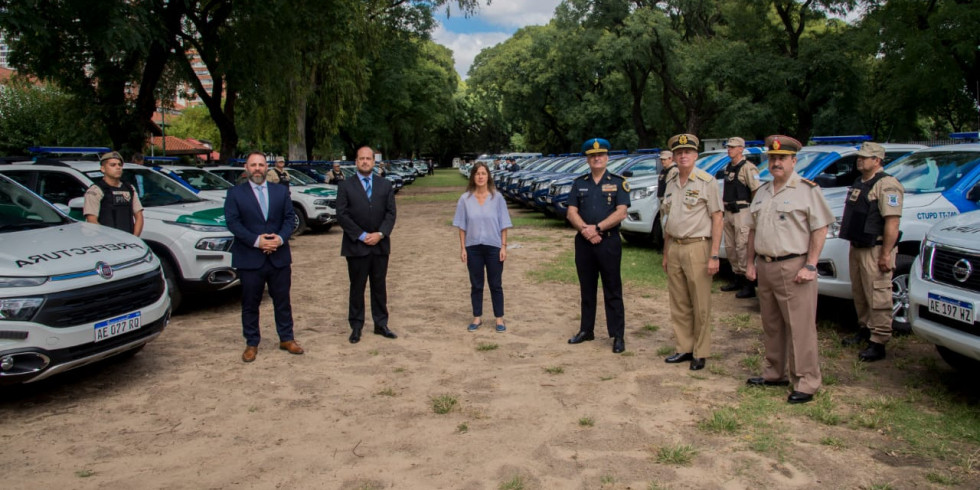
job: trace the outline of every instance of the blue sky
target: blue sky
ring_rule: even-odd
[[[519,28],[528,25],[544,25],[552,18],[554,10],[561,0],[493,0],[489,7],[483,1],[477,14],[469,18],[464,18],[454,11],[452,17],[447,19],[444,11],[436,14],[436,19],[439,24],[432,35],[434,41],[447,47],[453,51],[457,71],[464,79],[475,56],[483,49],[497,44],[507,39]]]

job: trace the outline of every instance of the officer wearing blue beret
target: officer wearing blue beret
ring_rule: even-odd
[[[580,283],[581,299],[581,320],[579,332],[568,341],[571,345],[593,340],[596,310],[598,281],[601,276],[602,281],[608,334],[613,340],[613,353],[624,352],[625,312],[622,298],[620,222],[625,218],[630,203],[628,183],[625,178],[607,171],[609,141],[594,137],[583,144],[582,151],[586,156],[591,172],[575,179],[568,200],[567,218],[578,232],[575,238],[575,264]]]

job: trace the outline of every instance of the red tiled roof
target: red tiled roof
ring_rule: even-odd
[[[171,136],[166,136],[166,155],[196,154],[208,154],[211,150],[203,144]],[[163,149],[163,137],[153,136],[150,142],[151,145]]]

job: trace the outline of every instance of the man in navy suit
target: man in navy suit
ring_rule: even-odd
[[[366,283],[370,279],[372,314],[375,334],[392,339],[398,338],[388,327],[386,278],[390,248],[390,235],[395,224],[396,210],[393,189],[387,180],[374,174],[373,169],[375,164],[373,148],[362,146],[357,150],[356,157],[357,174],[338,185],[337,218],[343,230],[341,253],[347,259],[350,283],[349,302],[349,322],[352,332],[348,340],[352,343],[359,343],[365,317],[364,294]]]
[[[287,186],[266,182],[268,167],[265,155],[259,152],[252,152],[246,159],[245,170],[248,180],[228,190],[224,208],[227,225],[235,238],[231,248],[233,265],[238,271],[242,286],[242,318],[243,332],[247,345],[242,357],[243,362],[251,362],[255,360],[260,339],[259,324],[259,307],[266,284],[273,301],[275,321],[281,349],[293,354],[303,354],[303,350],[294,339],[290,299],[291,275],[291,256],[288,242],[294,223],[295,216]]]

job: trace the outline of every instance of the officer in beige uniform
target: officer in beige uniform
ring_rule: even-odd
[[[904,189],[897,179],[884,172],[882,166],[885,151],[881,145],[873,142],[864,142],[858,152],[856,164],[861,175],[850,188],[844,209],[839,237],[850,241],[849,264],[853,297],[859,320],[862,327],[856,338],[845,339],[845,344],[856,344],[870,337],[867,347],[857,355],[860,361],[870,362],[885,359],[885,345],[892,335],[892,272],[895,266],[895,245],[898,239],[900,218],[902,213]]]
[[[808,403],[821,385],[816,327],[817,285],[816,265],[825,241],[827,226],[835,220],[818,185],[795,174],[796,154],[802,147],[800,142],[788,136],[774,135],[766,139],[769,157],[769,168],[774,180],[759,187],[749,209],[752,218],[747,249],[746,279],[751,280],[758,278],[758,293],[764,333],[765,361],[762,377],[748,378],[748,385],[783,386],[793,383],[793,390],[787,399],[789,403]]]
[[[668,276],[671,318],[677,340],[677,352],[664,360],[668,363],[690,361],[690,370],[704,369],[706,357],[710,356],[711,330],[710,299],[712,277],[719,269],[719,251],[722,228],[722,202],[717,182],[713,176],[693,166],[698,154],[699,139],[693,134],[678,134],[668,140],[678,171],[667,180],[663,203],[664,225],[664,237],[663,266]]]
[[[744,139],[740,137],[730,137],[726,144],[728,156],[732,159],[725,169],[724,187],[722,198],[725,210],[723,233],[727,256],[735,277],[735,282],[720,288],[723,292],[738,291],[735,298],[751,298],[756,296],[754,282],[745,280],[746,254],[746,246],[751,218],[748,211],[753,195],[761,184],[757,167],[746,159],[743,154],[745,147]]]
[[[673,158],[673,154],[670,150],[665,150],[660,153],[661,167],[658,177],[658,191],[657,189],[659,203],[662,205],[667,181],[677,173],[677,168]]]

